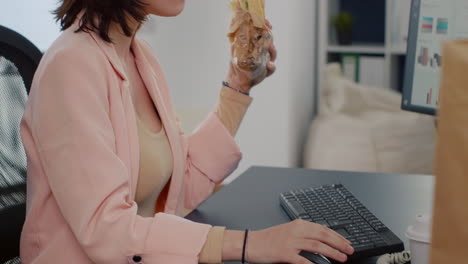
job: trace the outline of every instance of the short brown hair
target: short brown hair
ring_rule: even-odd
[[[129,16],[141,24],[145,20],[146,16],[144,9],[145,5],[141,0],[60,0],[60,6],[53,12],[58,22],[60,22],[61,29],[64,30],[70,27],[74,23],[81,11],[83,11],[83,15],[79,22],[79,28],[76,32],[81,31],[87,32],[92,31],[98,33],[101,38],[108,42],[112,42],[109,36],[109,28],[112,23],[118,23],[126,36],[131,36],[133,32],[128,23]]]

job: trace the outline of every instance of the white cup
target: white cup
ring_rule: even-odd
[[[430,215],[419,215],[416,219],[412,226],[408,227],[406,235],[410,242],[411,260],[411,264],[429,264],[430,249],[431,233],[431,229],[432,223]]]

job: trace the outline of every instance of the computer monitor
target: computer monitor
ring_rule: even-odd
[[[442,45],[444,41],[458,39],[468,39],[468,0],[412,0],[408,45],[403,92],[402,109],[428,114],[435,114],[437,110],[439,101],[439,92],[441,68],[443,62]]]

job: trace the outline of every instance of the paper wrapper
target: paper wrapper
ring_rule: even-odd
[[[455,41],[446,43],[443,50],[443,60],[440,102],[440,109],[438,119],[438,141],[435,171],[436,177],[436,188],[433,227],[433,239],[431,247],[431,264],[468,263],[468,72],[468,41]]]
[[[272,42],[272,35],[266,24],[264,10],[264,0],[234,0],[230,3],[234,13],[231,24],[228,36],[232,45],[232,50],[233,64],[243,71],[251,73],[252,80],[265,77],[267,71],[266,64],[270,59],[269,48]],[[249,6],[247,10],[243,3]]]

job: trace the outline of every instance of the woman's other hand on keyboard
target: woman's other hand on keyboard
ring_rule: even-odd
[[[311,262],[298,254],[302,251],[306,251],[320,254],[326,257],[342,262],[347,261],[347,255],[354,254],[354,249],[351,247],[350,242],[334,231],[321,225],[301,220],[296,220],[289,223],[272,227],[267,229],[252,232],[249,236],[247,243],[247,260],[251,263],[281,263],[304,264],[310,264]]]

